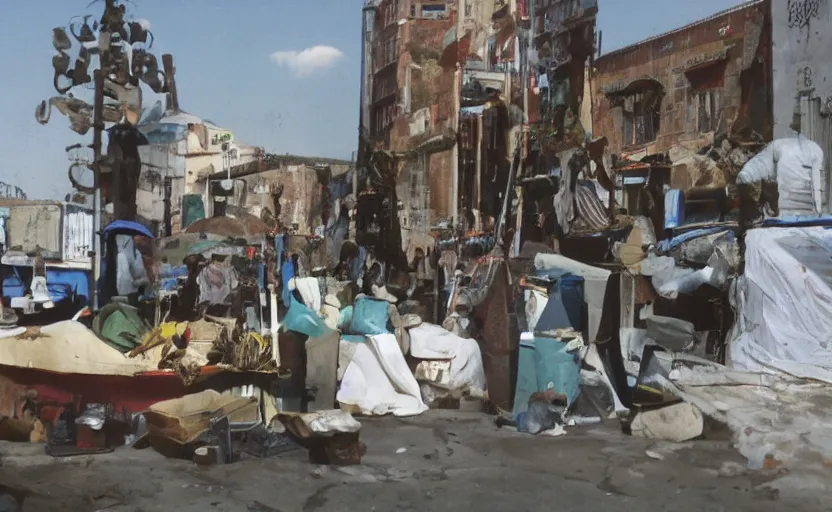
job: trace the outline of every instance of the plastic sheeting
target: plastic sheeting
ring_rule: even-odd
[[[479,395],[486,390],[486,381],[481,352],[477,341],[460,337],[437,325],[427,323],[423,323],[416,327],[410,329],[410,352],[412,356],[420,359],[439,360],[451,360],[450,375],[448,384],[452,389],[469,390]]]
[[[422,401],[419,385],[410,370],[394,335],[390,334],[382,334],[368,337],[366,343],[359,344],[351,361],[345,372],[336,399],[342,404],[357,406],[364,415],[381,415],[392,414],[399,417],[418,415],[429,409]]]
[[[804,228],[762,228],[749,231],[746,235],[745,274],[738,280],[734,295],[737,311],[737,320],[730,346],[730,356],[733,368],[751,371],[781,372],[799,377],[810,378],[832,383],[832,232],[820,227]]]
[[[290,295],[289,300],[289,308],[285,316],[282,321],[282,326],[285,330],[297,332],[301,333],[313,338],[321,336],[331,330],[327,326],[322,318],[313,310],[298,301],[294,297]]]
[[[789,466],[795,464],[805,468],[807,454],[812,454],[813,459],[829,460],[832,456],[832,412],[829,386],[825,384],[784,380],[775,376],[731,371],[720,365],[676,369],[669,374],[678,396],[697,407],[706,415],[726,424],[734,433],[735,446],[748,460],[747,464],[750,469],[762,469],[766,456],[771,456]]]
[[[779,193],[779,214],[820,213],[824,194],[824,187],[822,176],[824,154],[820,146],[802,135],[796,137],[779,139],[772,142],[745,164],[737,177],[736,184],[744,184],[776,179]]]

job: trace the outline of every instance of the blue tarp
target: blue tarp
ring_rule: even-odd
[[[298,301],[292,296],[290,296],[290,306],[285,316],[282,321],[282,326],[285,330],[297,332],[306,335],[311,338],[322,336],[331,330],[317,314],[308,307]]]
[[[771,227],[772,226],[782,227],[793,226],[832,226],[832,215],[824,214],[822,215],[807,215],[785,216],[777,218],[769,218],[764,220],[762,225]]]
[[[282,282],[282,300],[284,304],[288,307],[290,304],[290,298],[292,297],[292,293],[289,287],[289,281],[294,277],[294,267],[290,259],[283,263],[281,274]]]
[[[583,327],[582,323],[583,299],[583,291],[584,281],[583,277],[567,274],[559,277],[555,283],[549,287],[548,300],[535,328],[535,332],[547,332],[570,327],[580,332]]]
[[[665,229],[672,229],[677,228],[685,222],[685,206],[684,197],[682,191],[678,189],[670,189],[665,195],[664,207],[665,211],[664,225]]]
[[[46,271],[47,287],[51,301],[56,303],[66,300],[71,300],[77,296],[81,306],[87,305],[89,296],[89,278],[88,271],[72,269],[56,269],[47,267]],[[12,267],[3,280],[3,297],[8,298],[24,297],[28,284],[24,284],[17,267]]]
[[[517,381],[514,402],[513,415],[519,422],[522,416],[528,409],[528,401],[532,394],[552,389],[556,392],[565,395],[569,406],[574,404],[580,393],[580,362],[579,351],[567,352],[567,342],[556,338],[535,336],[533,340],[521,340],[520,345]]]
[[[679,246],[694,239],[722,232],[730,231],[729,229],[724,227],[713,227],[693,230],[682,234],[672,238],[660,241],[658,245],[658,252],[661,254],[665,254]]]
[[[121,220],[115,220],[106,225],[102,230],[102,234],[105,239],[114,234],[141,235],[152,239],[156,237],[144,226],[136,222]]]
[[[365,335],[377,335],[391,332],[388,328],[389,316],[389,305],[388,301],[366,297],[356,299],[349,328],[351,333]]]

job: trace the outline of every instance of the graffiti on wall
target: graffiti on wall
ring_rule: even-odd
[[[788,24],[790,28],[796,28],[800,29],[808,27],[813,19],[819,19],[820,4],[820,0],[788,0],[787,6],[788,16]]]
[[[20,188],[16,186],[0,181],[0,198],[15,199],[27,199],[26,193]]]
[[[813,86],[813,74],[812,70],[809,66],[806,66],[798,68],[797,73],[797,77],[796,88],[798,92],[809,91]]]

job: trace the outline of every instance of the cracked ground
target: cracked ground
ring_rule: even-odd
[[[702,441],[680,444],[644,440],[623,435],[615,424],[569,428],[563,437],[533,436],[496,428],[490,416],[454,411],[430,411],[416,418],[358,418],[362,423],[361,439],[368,447],[361,465],[341,468],[311,465],[302,450],[263,460],[246,456],[236,464],[201,468],[188,461],[166,459],[151,449],[121,448],[108,455],[55,459],[44,455],[42,445],[0,443],[0,488],[20,497],[23,512],[75,511],[142,512],[158,511],[207,512],[452,511],[562,510],[595,512],[635,510],[689,511],[832,510],[824,496],[829,475],[824,464],[807,462],[794,470],[779,468],[762,472],[745,470],[744,461],[728,442]]]

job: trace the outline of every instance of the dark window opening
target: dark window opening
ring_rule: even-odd
[[[423,5],[421,8],[421,16],[424,18],[444,18],[446,14],[446,4],[431,4],[429,5]]]
[[[655,141],[660,130],[661,114],[661,104],[662,96],[660,91],[655,89],[647,89],[627,96],[620,97],[616,103],[623,109],[622,140],[624,147],[646,144]]]
[[[724,84],[726,61],[722,60],[697,68],[688,70],[686,75],[691,85],[691,93],[690,98],[693,103],[691,112],[696,116],[696,127],[698,132],[707,133],[716,131],[722,111],[722,99],[721,90]]]
[[[716,131],[719,121],[721,111],[720,96],[720,91],[717,89],[701,91],[695,92],[694,99],[696,103],[697,113],[697,130],[701,133],[707,133]]]

